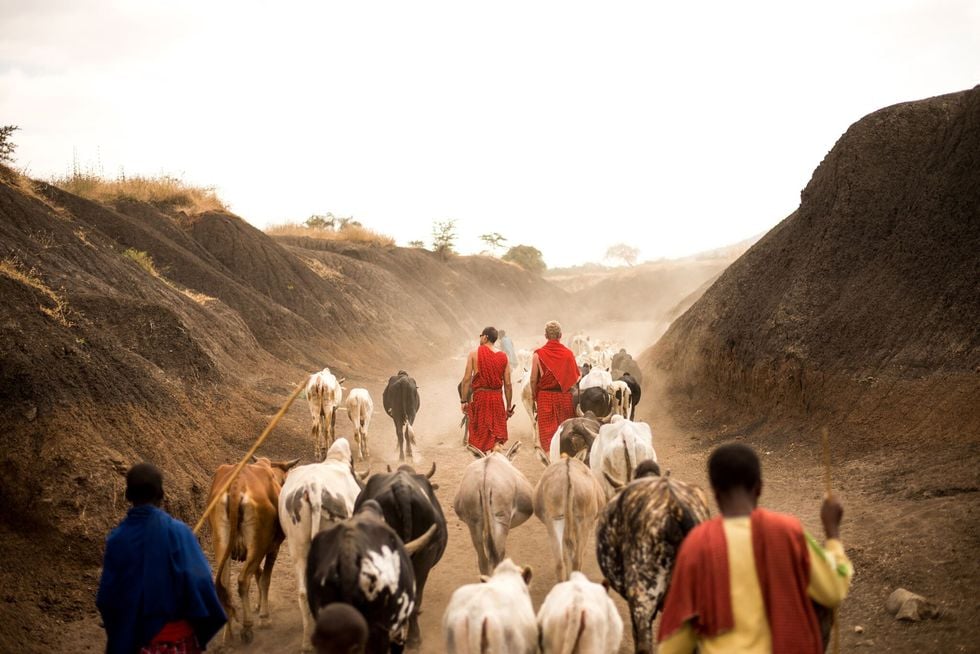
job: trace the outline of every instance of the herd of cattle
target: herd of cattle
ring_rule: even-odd
[[[477,459],[464,468],[452,508],[469,529],[483,582],[461,586],[452,595],[442,621],[445,652],[617,652],[624,626],[606,588],[611,587],[629,602],[636,652],[652,650],[652,622],[663,604],[677,547],[692,527],[708,516],[706,497],[701,490],[660,473],[649,425],[632,420],[637,393],[626,387],[630,401],[599,416],[586,405],[584,413],[561,424],[553,439],[550,453],[534,448],[545,469],[535,486],[513,464],[520,441],[505,452],[470,450]],[[435,493],[435,463],[425,475],[408,465],[368,476],[355,470],[353,444],[334,435],[336,414],[343,398],[342,382],[326,369],[311,376],[305,390],[312,416],[315,451],[327,453],[320,463],[297,466],[297,462],[254,458],[230,484],[209,517],[213,537],[217,591],[231,618],[241,623],[241,640],[252,641],[254,620],[248,599],[251,580],[258,582],[258,623],[269,621],[268,592],[275,560],[284,539],[296,568],[303,651],[346,652],[398,652],[421,643],[418,618],[428,575],[444,554],[448,539],[447,522]],[[535,616],[528,589],[532,570],[518,566],[505,556],[508,533],[534,515],[544,523],[550,540],[557,581]],[[420,405],[417,384],[401,370],[384,388],[383,407],[395,424],[400,461],[412,456],[413,424]],[[344,407],[353,427],[354,448],[362,461],[369,456],[366,433],[374,407],[366,389],[351,389]],[[603,584],[592,583],[582,573],[589,537],[594,531]],[[595,365],[582,381],[608,395],[614,402],[616,387],[605,381],[611,372]],[[240,616],[230,599],[230,559],[243,562],[237,578]],[[215,475],[209,500],[224,486],[235,467],[226,464]],[[232,619],[224,633],[225,642],[232,636]]]

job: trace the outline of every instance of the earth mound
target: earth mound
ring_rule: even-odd
[[[784,420],[830,425],[845,434],[850,447],[858,450],[896,441],[975,442],[980,414],[980,331],[977,316],[980,294],[980,87],[972,90],[893,106],[873,113],[851,126],[821,163],[802,194],[800,207],[727,269],[703,295],[643,357],[644,366],[663,375],[667,391],[675,401],[701,411],[704,420],[740,429]]]

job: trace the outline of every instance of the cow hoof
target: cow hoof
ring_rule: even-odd
[[[254,635],[251,627],[243,627],[241,634],[241,639],[244,644],[249,644],[253,641]]]

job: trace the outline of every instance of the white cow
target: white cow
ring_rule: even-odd
[[[524,371],[522,376],[518,383],[521,387],[521,399],[527,413],[531,420],[534,443],[539,443],[538,432],[538,426],[534,400],[533,401],[532,390],[530,382],[530,369]]]
[[[597,387],[602,388],[608,391],[613,381],[610,372],[594,366],[579,382],[579,389],[582,391],[592,387]]]
[[[529,350],[525,349],[519,349],[516,355],[517,359],[518,369],[522,371],[530,371],[533,353]]]
[[[279,520],[289,546],[290,556],[295,568],[298,587],[298,598],[303,624],[303,652],[312,650],[310,639],[315,621],[310,612],[307,599],[306,578],[306,564],[312,538],[332,522],[346,519],[351,516],[355,501],[361,489],[353,471],[350,445],[345,438],[338,438],[329,449],[324,462],[295,467],[286,479],[279,496]]]
[[[338,380],[331,372],[329,368],[325,368],[319,372],[311,374],[305,389],[306,396],[313,423],[311,430],[311,435],[314,441],[314,458],[318,460],[333,442],[336,411],[341,404],[343,390],[341,386],[345,379]]]
[[[622,640],[624,624],[616,607],[603,585],[591,582],[580,572],[574,571],[569,580],[555,585],[545,599],[537,615],[543,654],[604,654],[618,651]]]
[[[582,354],[588,354],[592,349],[590,342],[589,337],[581,333],[577,333],[572,338],[569,348],[575,355]]]
[[[617,489],[609,482],[608,476],[624,485],[634,478],[637,465],[647,459],[658,461],[652,443],[652,432],[648,424],[641,422],[633,422],[619,415],[613,415],[610,423],[600,427],[598,436],[593,442],[589,458],[589,466],[602,484],[608,499],[615,495]]]
[[[451,597],[443,617],[443,629],[447,654],[534,654],[538,652],[538,628],[528,588],[532,573],[530,567],[520,568],[508,558],[497,565],[491,577],[482,577],[483,583],[470,584],[459,587]]]
[[[373,412],[373,401],[368,391],[363,388],[354,388],[348,394],[346,402],[347,413],[354,429],[354,437],[361,460],[364,461],[368,459],[369,455],[367,436],[370,423]]]
[[[609,392],[612,405],[612,412],[627,418],[630,416],[632,405],[631,389],[625,381],[618,380],[612,382],[609,388]]]

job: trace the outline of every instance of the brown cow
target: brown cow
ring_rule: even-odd
[[[556,565],[556,578],[558,582],[567,581],[571,572],[582,569],[587,542],[598,515],[606,503],[606,496],[602,486],[582,459],[586,452],[580,452],[578,457],[562,456],[557,462],[549,464],[542,450],[537,449],[540,459],[547,466],[534,490],[533,501],[533,512],[546,526]]]
[[[266,458],[253,458],[254,463],[244,466],[209,516],[216,563],[216,589],[220,600],[230,618],[235,616],[228,592],[230,577],[229,557],[244,562],[238,577],[238,592],[242,608],[242,641],[247,643],[252,641],[252,615],[249,603],[249,587],[252,575],[256,578],[259,592],[259,623],[264,626],[269,620],[268,593],[273,567],[284,537],[278,517],[278,501],[280,490],[289,470],[300,461],[274,462]],[[208,505],[231,475],[235,466],[226,464],[219,467],[214,477],[208,499]],[[226,643],[232,635],[231,618],[223,634]]]

